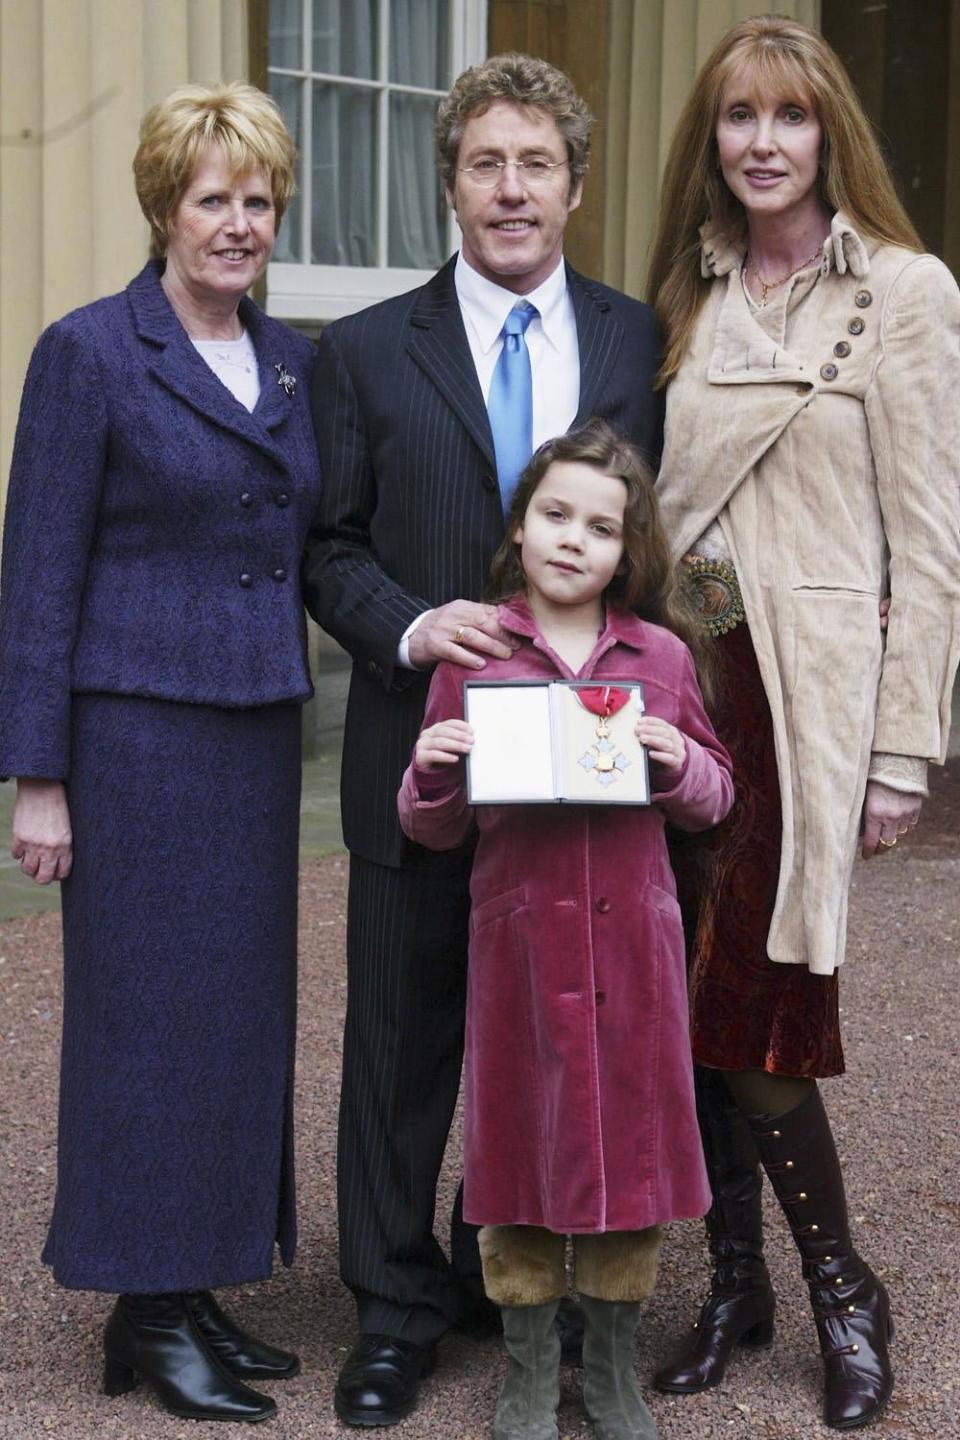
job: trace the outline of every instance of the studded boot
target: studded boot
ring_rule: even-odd
[[[752,1349],[769,1346],[773,1338],[775,1299],[764,1259],[761,1199],[762,1181],[755,1144],[748,1123],[732,1099],[722,1075],[714,1070],[696,1067],[697,1109],[713,1200],[705,1221],[714,1270],[709,1294],[694,1325],[670,1359],[654,1374],[654,1385],[660,1390],[683,1394],[697,1393],[720,1383],[732,1353],[739,1346]]]
[[[825,1374],[824,1424],[837,1429],[855,1428],[874,1420],[891,1396],[894,1381],[887,1348],[894,1335],[888,1297],[884,1285],[856,1252],[851,1239],[841,1171],[829,1123],[818,1089],[799,1105],[780,1117],[750,1116],[750,1124],[765,1171],[786,1216],[802,1261],[816,1323]]]

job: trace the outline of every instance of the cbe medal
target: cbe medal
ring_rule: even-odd
[[[596,738],[591,747],[580,758],[578,762],[585,771],[593,773],[598,783],[605,788],[610,787],[631,764],[630,758],[616,750],[615,743],[610,739],[608,719],[625,705],[629,697],[629,691],[607,686],[574,688],[574,694],[582,707],[597,717]]]

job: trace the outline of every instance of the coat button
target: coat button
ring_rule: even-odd
[[[856,316],[851,318],[848,324],[848,332],[854,335],[858,335],[862,334],[865,328],[865,322],[862,317]]]
[[[598,912],[605,914],[609,912],[611,907],[609,899],[601,896],[596,903],[596,908]]]
[[[281,567],[277,567],[273,573],[274,580],[278,582],[282,582],[286,580],[287,576],[287,572],[285,568]]]
[[[812,388],[812,382],[800,382],[795,386],[796,394],[800,396],[805,396],[809,394]]]
[[[833,348],[833,354],[839,358],[845,358],[851,354],[851,345],[845,341],[839,341]]]
[[[831,362],[827,362],[820,367],[820,374],[823,379],[827,381],[832,381],[837,378],[839,372],[837,366]]]
[[[242,492],[239,498],[240,504],[245,507],[249,507],[253,501],[252,495],[248,492]]]
[[[872,304],[873,298],[872,294],[868,289],[863,289],[855,293],[854,302],[857,307],[861,309],[867,308]]]
[[[289,496],[285,492],[281,492],[276,497],[276,503],[278,507],[283,508],[289,505]]]
[[[482,478],[483,487],[490,493],[496,493],[499,488],[496,478],[492,474],[486,473]]]
[[[244,588],[250,588],[253,583],[253,579],[250,573],[246,572],[242,572],[239,577],[239,584]]]

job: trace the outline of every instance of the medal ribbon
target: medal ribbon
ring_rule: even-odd
[[[628,702],[630,691],[608,686],[591,686],[581,688],[573,687],[579,703],[588,711],[602,718],[608,718],[621,709]]]

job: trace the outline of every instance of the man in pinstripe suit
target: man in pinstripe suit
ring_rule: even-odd
[[[339,1376],[334,1405],[347,1424],[391,1424],[413,1409],[419,1381],[432,1368],[434,1344],[449,1326],[476,1314],[482,1291],[474,1231],[455,1216],[449,1263],[433,1234],[436,1182],[459,1085],[464,1016],[470,850],[429,853],[403,839],[396,816],[396,793],[419,729],[431,668],[441,658],[482,670],[486,656],[510,654],[493,609],[480,603],[491,558],[503,535],[503,506],[487,401],[507,315],[522,296],[536,308],[525,334],[532,375],[532,444],[598,414],[618,425],[655,457],[659,451],[663,408],[652,387],[659,361],[656,325],[648,307],[576,274],[562,259],[564,224],[580,200],[589,151],[590,115],[565,76],[543,61],[500,55],[463,74],[439,108],[437,126],[442,178],[463,232],[462,251],[423,288],[330,325],[321,337],[312,400],[325,487],[304,558],[303,583],[309,611],[354,657],[343,752],[342,815],[351,864],[348,922],[348,989],[338,1154],[341,1274],[358,1301],[360,1339]]]

